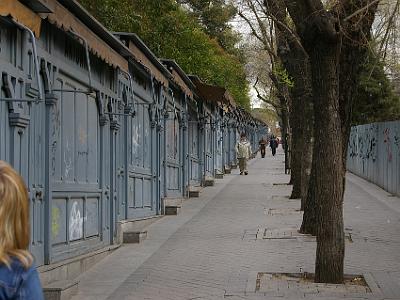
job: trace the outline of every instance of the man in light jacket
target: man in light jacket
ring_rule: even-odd
[[[247,164],[247,160],[250,158],[251,154],[251,147],[249,141],[248,141],[245,133],[240,134],[240,140],[237,145],[236,148],[237,157],[239,161],[239,163],[240,175],[244,175],[242,174],[248,175]]]

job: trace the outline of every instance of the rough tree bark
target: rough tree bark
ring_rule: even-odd
[[[304,146],[303,139],[303,126],[304,124],[302,118],[304,114],[303,95],[303,88],[301,85],[301,73],[299,74],[295,59],[296,59],[295,51],[282,52],[284,51],[277,51],[287,71],[294,81],[294,86],[290,90],[292,102],[290,113],[291,135],[292,146],[291,149],[291,175],[290,182],[293,186],[290,198],[293,199],[301,198],[301,184],[302,186],[301,177],[301,158]],[[279,42],[278,44],[278,48],[279,50]]]
[[[312,148],[311,139],[313,119],[311,107],[312,107],[312,94],[310,65],[308,55],[305,51],[300,43],[300,39],[295,32],[288,30],[290,27],[287,22],[287,11],[283,0],[265,0],[264,5],[266,9],[266,13],[272,17],[276,28],[275,33],[277,48],[277,54],[286,70],[293,81],[293,86],[290,90],[292,102],[290,113],[290,122],[292,130],[291,173],[291,178],[290,182],[293,186],[292,193],[290,198],[302,198],[302,210],[306,199],[311,168],[311,160]]]
[[[346,157],[350,125],[351,107],[355,92],[350,86],[357,80],[362,62],[362,50],[368,37],[379,1],[365,0],[343,0],[336,3],[336,7],[330,13],[326,10],[320,0],[294,1],[285,0],[287,7],[310,58],[313,82],[314,101],[315,135],[314,160],[315,172],[312,176],[315,186],[315,196],[317,200],[317,215],[318,219],[316,264],[315,271],[315,282],[341,283],[343,279],[344,243],[343,220],[343,197],[345,185]],[[359,18],[354,22],[348,22],[358,14]]]
[[[304,144],[301,163],[301,210],[304,211],[303,218],[305,213],[305,207],[307,199],[309,186],[311,173],[313,152],[313,138],[314,124],[313,109],[312,98],[311,101],[306,103],[304,107],[305,111],[304,115],[304,119],[307,120],[304,125],[303,134],[303,140]]]
[[[291,101],[290,93],[287,85],[279,80],[279,79],[272,71],[269,76],[275,87],[277,91],[277,96],[280,103],[280,114],[282,125],[282,137],[284,141],[285,163],[285,172],[290,169],[290,154],[289,150],[292,146],[290,136],[291,126],[289,116],[289,109]]]
[[[314,153],[313,153],[315,172],[313,177],[315,193],[318,203],[317,253],[316,258],[315,278],[316,282],[324,282],[339,283],[343,282],[344,257],[343,206],[342,153],[342,140],[338,135],[341,131],[341,122],[338,109],[339,105],[339,80],[338,73],[341,38],[338,20],[324,9],[323,5],[319,0],[297,1],[287,1],[286,5],[295,24],[304,46],[309,55],[311,64],[314,106],[315,138]]]

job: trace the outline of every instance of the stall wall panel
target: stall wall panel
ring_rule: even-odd
[[[154,191],[156,187],[156,171],[152,164],[152,159],[153,147],[156,147],[156,142],[153,138],[153,130],[149,113],[149,107],[150,103],[142,97],[136,94],[136,99],[141,104],[136,106],[136,114],[134,118],[127,119],[129,123],[128,164],[129,175],[128,182],[128,219],[140,218],[150,216],[157,214],[156,199]]]
[[[71,251],[73,250],[72,256],[75,256],[86,251],[89,243],[97,242],[101,235],[101,223],[99,219],[101,195],[98,193],[67,193],[55,192],[53,195],[51,211],[52,212],[51,231],[51,237],[53,249],[55,257],[66,257],[71,256]]]
[[[45,175],[44,164],[45,143],[44,138],[45,130],[44,126],[45,114],[45,108],[44,104],[10,101],[11,102],[0,101],[0,159],[8,162],[21,174],[28,188],[28,194],[30,202],[31,236],[30,249],[39,265],[44,262],[44,179]],[[26,32],[13,26],[6,25],[0,21],[0,98],[19,98],[30,99],[38,97],[37,77],[32,74],[32,45]]]
[[[50,142],[51,148],[50,155],[52,199],[51,204],[51,243],[53,247],[51,260],[55,261],[71,257],[103,245],[102,228],[106,229],[102,212],[100,210],[103,195],[100,183],[100,170],[102,169],[100,157],[104,146],[100,132],[99,116],[98,109],[95,99],[92,95],[63,91],[65,92],[57,92],[58,101],[52,108],[50,135]],[[55,85],[57,89],[80,90],[87,90],[87,86],[83,85],[60,70]]]
[[[236,157],[236,144],[239,139],[238,136],[238,132],[235,125],[231,125],[229,133],[230,135],[229,143],[230,142],[229,146],[230,156],[230,163],[232,166],[237,164]]]
[[[220,129],[218,125],[216,132],[216,142],[217,148],[216,146],[215,167],[216,171],[220,173],[223,173],[223,130]]]
[[[22,163],[28,167],[28,185],[30,193],[31,205],[30,204],[31,214],[31,250],[39,264],[43,263],[44,256],[44,237],[45,233],[44,225],[44,221],[46,217],[45,213],[44,192],[46,156],[45,155],[45,107],[44,103],[38,104],[28,105],[30,118],[30,123],[27,129],[28,144],[25,151],[28,151],[28,161]]]
[[[59,123],[55,126],[59,126],[57,147],[55,153],[55,167],[53,180],[56,185],[65,187],[66,184],[81,185],[87,186],[89,185],[98,186],[99,180],[99,125],[97,107],[94,98],[80,93],[76,93],[62,92],[60,99],[59,110],[55,112],[56,116],[55,121]],[[72,83],[64,76],[59,80],[61,89],[70,89],[85,88],[76,83]]]
[[[225,167],[229,168],[231,164],[230,153],[230,140],[231,138],[229,132],[229,127],[226,125],[224,128],[224,138],[223,142],[224,146],[224,161]]]
[[[166,121],[166,143],[167,165],[167,175],[166,179],[167,189],[167,197],[181,197],[181,183],[180,179],[181,175],[181,166],[180,157],[181,153],[180,144],[180,124],[177,118],[174,113],[169,113],[169,117]],[[172,106],[168,109],[173,110]]]
[[[392,194],[400,195],[400,121],[395,121],[391,122],[375,123],[352,127],[349,142],[347,165],[348,170],[359,176],[364,178],[378,185]]]
[[[190,185],[192,185],[196,186],[201,184],[200,173],[200,166],[199,147],[200,137],[199,135],[200,133],[197,122],[194,122],[193,120],[189,122],[189,145],[190,167]]]
[[[205,128],[205,176],[212,177],[214,176],[213,163],[214,152],[213,141],[213,131],[210,125],[208,123]]]

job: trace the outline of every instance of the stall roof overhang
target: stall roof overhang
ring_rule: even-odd
[[[179,78],[174,78],[176,82],[180,87],[187,95],[192,96],[195,94],[196,87],[193,82],[192,82],[188,76],[176,62],[176,61],[169,59],[160,59],[162,63],[168,67],[169,68],[176,72],[177,76],[179,76]],[[172,75],[176,75],[173,72]]]
[[[179,75],[183,80],[188,87],[194,90],[196,88],[194,84],[190,79],[188,76],[176,62],[175,60],[169,59],[161,59],[161,62],[168,66],[169,67],[171,67],[175,69]]]
[[[11,17],[15,21],[25,26],[31,30],[35,35],[38,38],[40,35],[41,24],[41,20],[40,16],[35,13],[32,9],[26,6],[20,2],[15,0],[2,0],[0,6],[0,16],[7,17]]]
[[[28,7],[36,13],[50,13],[54,11],[54,6],[51,2],[50,0],[18,0],[26,6]]]
[[[208,101],[224,104],[227,104],[233,107],[236,107],[236,104],[233,98],[230,94],[225,88],[217,86],[206,84],[201,81],[198,76],[188,75],[191,80],[195,85],[201,97]]]
[[[172,79],[172,75],[170,73],[157,57],[155,55],[140,38],[136,33],[122,32],[113,32],[114,35],[120,38],[128,40],[132,42],[149,60],[166,78],[171,79]],[[148,67],[151,71],[151,66],[145,66]]]
[[[84,8],[75,0],[56,0],[61,4],[70,11],[84,24],[99,37],[120,54],[125,57],[129,57],[130,53],[129,49],[117,38],[109,31],[97,20]]]

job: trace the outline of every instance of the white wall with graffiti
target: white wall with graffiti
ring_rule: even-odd
[[[349,171],[378,185],[390,193],[400,196],[400,121],[374,123],[352,127],[349,142],[347,166]]]

